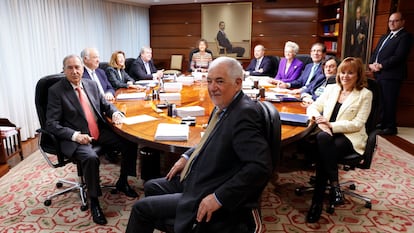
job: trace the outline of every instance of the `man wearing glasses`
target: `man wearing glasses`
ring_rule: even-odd
[[[412,35],[404,29],[405,20],[400,12],[397,12],[390,15],[388,25],[390,33],[383,35],[377,45],[373,53],[369,63],[369,68],[373,73],[381,89],[382,97],[382,114],[380,123],[376,127],[380,129],[378,133],[381,135],[396,135],[397,133],[396,115],[397,107],[397,102],[402,82],[407,77],[407,59],[410,52],[412,41]]]

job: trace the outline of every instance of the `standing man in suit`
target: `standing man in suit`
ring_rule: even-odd
[[[380,86],[382,95],[382,115],[381,122],[377,127],[380,129],[379,134],[386,135],[397,135],[397,130],[396,115],[398,98],[402,82],[407,76],[407,60],[412,44],[412,35],[404,29],[405,20],[400,12],[397,12],[390,15],[388,23],[390,34],[383,35],[379,41],[373,53],[369,63],[369,68],[374,74],[374,76]]]
[[[350,32],[350,56],[357,57],[361,57],[359,58],[365,59],[365,53],[368,29],[368,24],[367,26],[366,18],[361,16],[361,6],[357,6],[356,10],[355,21],[350,26],[351,31]]]
[[[226,57],[219,57],[210,64],[207,78],[209,95],[215,106],[204,136],[196,147],[189,150],[175,163],[165,178],[154,179],[146,182],[144,188],[146,197],[136,202],[132,209],[126,232],[152,233],[155,228],[165,231],[169,226],[173,225],[175,233],[188,233],[197,226],[197,232],[260,232],[261,228],[260,218],[257,209],[259,205],[258,200],[272,173],[272,162],[270,148],[266,140],[264,130],[264,117],[256,103],[242,92],[243,69],[237,59]]]
[[[216,38],[220,46],[225,47],[227,51],[227,53],[237,53],[237,57],[243,57],[243,55],[245,51],[245,49],[241,47],[233,47],[230,41],[227,37],[225,31],[224,33],[225,28],[225,24],[224,21],[220,21],[219,24],[219,30],[216,36]],[[219,51],[220,54],[224,53],[223,51]]]
[[[265,50],[264,46],[259,44],[255,46],[254,50],[254,54],[255,58],[251,60],[251,61],[247,68],[246,69],[246,75],[261,76],[271,76],[273,75],[275,71],[271,69],[273,68],[272,63],[269,57],[264,56],[265,52]]]
[[[282,81],[279,81],[279,87],[284,88],[297,88],[294,90],[292,90],[292,93],[297,94],[306,89],[312,81],[316,80],[316,77],[323,75],[322,70],[322,62],[326,56],[326,48],[324,44],[319,42],[312,45],[310,53],[313,62],[306,65],[304,69],[299,78],[290,82],[286,83]]]
[[[83,60],[84,65],[85,65],[83,74],[83,78],[93,80],[97,83],[100,93],[104,96],[106,100],[111,101],[115,99],[114,97],[115,91],[109,81],[105,73],[105,71],[99,68],[99,51],[95,48],[86,48],[81,52],[81,56]]]
[[[139,57],[135,60],[131,66],[130,70],[130,74],[133,79],[137,81],[142,80],[157,80],[163,77],[163,70],[157,70],[152,60],[152,49],[149,47],[144,46],[141,49]]]
[[[136,176],[137,145],[122,138],[115,134],[110,127],[105,119],[110,116],[115,124],[122,123],[123,114],[104,98],[99,89],[96,82],[88,79],[82,79],[84,69],[81,58],[75,55],[69,55],[63,59],[63,70],[66,77],[49,88],[46,118],[46,124],[47,130],[51,132],[58,138],[63,154],[69,158],[73,157],[82,167],[84,177],[90,202],[90,207],[94,222],[98,224],[106,224],[107,221],[100,206],[98,197],[102,195],[100,185],[99,166],[100,162],[98,156],[91,146],[97,144],[107,147],[114,148],[121,152],[122,156],[120,176],[115,188],[130,197],[138,197],[137,193],[128,185],[127,176]]]

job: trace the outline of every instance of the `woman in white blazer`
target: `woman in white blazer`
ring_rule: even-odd
[[[364,153],[366,142],[368,137],[365,128],[365,124],[371,111],[372,95],[371,91],[366,88],[367,84],[367,80],[365,75],[364,66],[361,59],[352,57],[345,58],[338,68],[338,72],[336,78],[336,84],[328,85],[321,96],[307,108],[307,115],[314,120],[320,131],[317,135],[316,139],[318,146],[318,154],[316,162],[316,181],[314,194],[312,200],[312,204],[307,216],[307,222],[312,223],[317,222],[321,216],[323,198],[326,186],[329,180],[330,190],[330,204],[337,205],[344,203],[343,195],[338,184],[338,167],[337,163],[338,159],[353,152]]]

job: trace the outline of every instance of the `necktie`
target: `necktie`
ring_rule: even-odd
[[[376,57],[375,62],[378,62],[378,57],[380,53],[380,52],[386,43],[393,37],[393,33],[391,32],[383,42],[380,47],[377,53]]]
[[[311,69],[311,71],[307,80],[305,84],[305,86],[309,86],[308,85],[312,79],[314,75],[314,72],[315,74],[317,67],[318,69],[318,64],[314,63]]]
[[[84,112],[86,119],[88,123],[88,127],[91,135],[96,141],[99,137],[99,129],[90,105],[90,104],[86,98],[87,98],[86,94],[84,93],[83,92],[80,87],[76,87],[77,93],[78,91],[79,100]]]
[[[261,61],[261,59],[257,59],[256,62],[255,71],[259,70],[260,65]]]
[[[97,84],[100,92],[103,96],[105,94],[99,79],[98,78],[95,71],[93,71],[91,72],[92,80],[94,80]]]
[[[222,110],[217,110],[211,118],[203,136],[198,144],[196,148],[191,155],[188,160],[183,170],[182,169],[180,180],[183,181],[186,177],[190,171],[190,169],[195,157],[198,155],[200,150],[203,146],[210,134],[214,128],[217,122],[218,122],[219,116],[221,114]]]
[[[150,63],[146,62],[144,64],[147,74],[151,74],[151,70],[150,69],[149,64]]]

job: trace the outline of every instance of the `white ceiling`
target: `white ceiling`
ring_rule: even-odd
[[[127,3],[142,6],[160,5],[179,4],[183,4],[200,3],[204,3],[223,2],[234,2],[238,0],[106,0],[109,1],[116,2]]]

